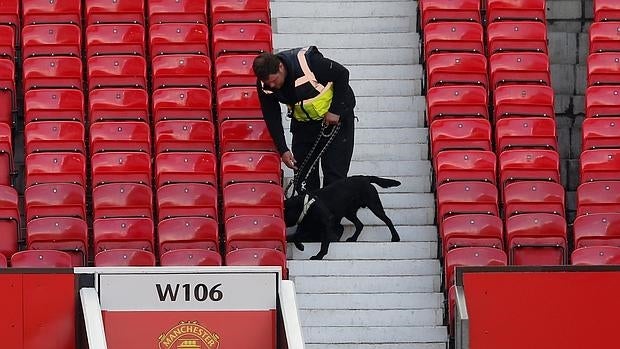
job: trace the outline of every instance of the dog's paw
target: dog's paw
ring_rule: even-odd
[[[303,244],[299,242],[296,242],[294,243],[296,248],[301,251],[304,251],[305,248]]]
[[[346,242],[356,242],[357,240],[356,238],[352,236],[353,237],[349,237],[347,240],[346,238]]]
[[[310,260],[322,260],[323,258],[324,257],[320,255],[316,255],[311,257],[310,256]]]
[[[401,240],[399,236],[394,236],[396,237],[392,237],[391,241],[394,242],[399,242]]]

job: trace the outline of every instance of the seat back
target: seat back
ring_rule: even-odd
[[[95,256],[94,263],[96,267],[114,267],[131,266],[142,267],[155,266],[155,256],[151,252],[142,250],[132,249],[115,249],[98,252]]]
[[[70,268],[73,266],[71,256],[66,252],[54,250],[28,250],[24,251],[18,252],[11,256],[11,266],[15,268]]]

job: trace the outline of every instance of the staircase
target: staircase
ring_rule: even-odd
[[[389,177],[402,181],[398,188],[379,189],[386,212],[396,226],[403,241],[392,244],[388,228],[368,210],[360,210],[359,217],[366,226],[357,243],[332,243],[328,254],[323,261],[308,261],[319,249],[318,243],[308,243],[304,252],[299,251],[292,245],[288,245],[290,276],[295,283],[306,347],[312,349],[446,349],[447,332],[443,324],[443,296],[440,290],[440,266],[437,256],[437,232],[434,224],[434,197],[430,190],[431,167],[428,158],[428,132],[424,125],[424,98],[421,94],[422,67],[419,63],[418,35],[415,31],[417,1],[307,0],[271,0],[275,50],[312,45],[316,45],[324,55],[345,65],[350,71],[351,84],[357,96],[356,144],[350,174],[365,174]],[[353,233],[353,226],[344,219],[345,227],[343,241]],[[292,172],[286,171],[285,177],[291,178]]]

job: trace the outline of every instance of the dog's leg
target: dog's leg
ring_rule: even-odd
[[[392,236],[391,241],[396,242],[400,241],[400,237],[393,224],[390,218],[386,214],[382,204],[378,195],[378,193],[375,194],[371,200],[368,200],[367,207],[380,219],[386,224],[390,231]]]
[[[325,220],[325,225],[321,231],[321,244],[319,252],[314,256],[309,259],[313,260],[321,260],[328,252],[330,241],[330,236],[332,236],[334,228],[334,217],[326,210],[322,210],[322,213],[328,215]]]
[[[305,247],[304,247],[303,243],[302,243],[299,241],[294,241],[294,244],[297,249],[301,251],[304,251]]]
[[[355,212],[355,213],[352,214],[347,216],[344,216],[355,225],[355,231],[353,235],[346,240],[348,242],[356,242],[364,226],[362,222],[360,221]]]

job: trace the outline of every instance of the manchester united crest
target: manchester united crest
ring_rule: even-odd
[[[219,349],[220,340],[219,335],[202,326],[196,321],[183,321],[159,337],[158,349]]]

